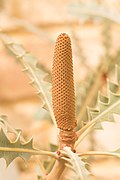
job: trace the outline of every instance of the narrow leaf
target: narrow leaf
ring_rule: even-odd
[[[79,137],[75,144],[75,147],[84,139],[93,128],[98,129],[102,128],[101,122],[107,121],[109,122],[113,121],[113,114],[117,114],[120,115],[120,97],[119,88],[120,88],[119,84],[115,84],[115,83],[108,80],[107,93],[107,97],[104,97],[100,92],[98,95],[98,102],[97,109],[88,108],[88,113],[89,121],[84,127],[80,129],[77,133]],[[119,74],[120,68],[117,67],[116,70],[117,71],[116,74]]]
[[[47,75],[47,73],[41,69],[40,69],[38,65],[38,61],[34,56],[27,52],[26,51],[21,45],[17,44],[14,43],[10,37],[5,34],[1,32],[0,37],[3,41],[5,45],[8,49],[17,59],[23,67],[23,71],[26,72],[26,73],[31,80],[30,84],[36,88],[37,90],[37,94],[40,98],[41,102],[41,107],[49,111],[54,124],[56,125],[56,123],[52,107],[51,96],[51,82],[50,84],[47,80],[46,82],[45,79]]]
[[[117,93],[119,88],[120,87],[116,84],[112,82],[108,81],[108,91],[107,93],[108,97],[103,96],[101,93],[99,93],[98,98],[98,102],[97,109],[90,109],[89,107],[88,112],[89,115],[90,113],[91,120],[97,123],[99,123],[103,121],[109,121],[113,120],[112,116],[111,116],[113,113],[120,114],[120,94]],[[96,126],[97,125],[93,126],[96,127]]]
[[[79,3],[73,3],[68,6],[69,13],[73,15],[81,18],[82,15],[84,15],[84,17],[88,19],[88,18],[92,16],[93,17],[95,18],[98,17],[110,20],[116,23],[120,24],[120,15],[117,11],[113,11],[108,8],[106,8],[102,6],[95,4],[97,3],[92,4],[94,3],[89,4],[88,2],[88,5],[82,5],[84,4],[77,2]]]
[[[61,152],[66,158],[63,157],[63,158],[66,162],[67,167],[74,171],[75,175],[74,179],[79,180],[87,180],[89,176],[90,173],[88,171],[85,166],[85,164],[82,160],[77,154],[72,152],[70,147],[66,147],[62,150],[61,151]]]
[[[25,160],[28,160],[31,156],[32,155],[46,155],[51,156],[55,158],[55,157],[54,153],[49,152],[35,149],[33,147],[33,139],[31,139],[27,142],[23,143],[21,142],[20,137],[21,132],[20,130],[18,135],[19,136],[17,136],[15,141],[13,142],[9,140],[5,132],[1,129],[0,134],[0,158],[4,158],[6,161],[7,167],[15,158],[20,157]]]

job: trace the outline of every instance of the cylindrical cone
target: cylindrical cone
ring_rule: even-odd
[[[59,129],[64,130],[70,131],[74,129],[76,125],[75,114],[75,97],[74,86],[73,69],[72,56],[71,41],[68,35],[64,33],[63,33],[59,35],[56,42],[54,54],[52,72],[52,101],[54,113],[56,119],[57,125]]]

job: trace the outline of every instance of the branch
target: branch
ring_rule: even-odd
[[[78,153],[78,156],[82,157],[85,156],[112,156],[120,158],[120,154],[118,153],[113,152],[109,152],[95,151],[89,151],[85,153]]]
[[[44,180],[59,180],[61,175],[62,175],[63,172],[65,168],[65,164],[63,163],[66,161],[59,159],[61,160],[56,160],[55,164],[53,168],[49,174],[44,177]]]

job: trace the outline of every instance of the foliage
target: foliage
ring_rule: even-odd
[[[69,177],[71,178],[67,177],[67,178],[72,180],[73,179],[80,180],[78,179],[84,180],[88,179],[89,174],[90,174],[87,169],[86,170],[85,164],[79,156],[75,153],[73,153],[69,147],[65,147],[63,151],[61,149],[62,154],[66,157],[62,157],[62,160],[63,158],[66,162],[65,165],[73,171],[74,171],[75,174],[74,177]]]
[[[77,180],[79,179],[84,180],[88,179],[90,174],[86,167],[86,163],[84,161],[83,157],[96,155],[98,156],[102,155],[107,156],[111,156],[115,157],[120,158],[120,150],[119,148],[113,152],[108,152],[90,151],[81,153],[77,152],[73,152],[70,147],[65,147],[61,150],[56,151],[52,152],[40,150],[33,147],[32,139],[27,142],[24,139],[21,135],[21,131],[15,129],[11,127],[8,120],[6,120],[6,116],[2,115],[0,117],[0,121],[2,125],[2,128],[0,132],[0,157],[5,159],[8,166],[15,158],[20,157],[24,159],[24,160],[28,160],[32,155],[45,155],[55,159],[56,160],[55,165],[52,164],[53,168],[47,176],[41,169],[41,175],[39,175],[39,178],[44,179],[58,179],[58,175],[61,175],[64,170],[68,170],[68,174],[66,173],[64,178],[73,179]],[[98,69],[99,71],[94,73],[94,78],[89,77],[89,81],[83,88],[83,96],[81,100],[81,105],[85,101],[84,108],[91,103],[89,98],[91,93],[98,94],[97,105],[95,109],[93,108],[88,108],[88,119],[85,121],[83,121],[83,126],[77,131],[78,139],[76,142],[75,149],[79,143],[94,129],[102,129],[102,121],[114,122],[113,115],[115,113],[120,114],[120,68],[117,64],[115,71],[116,79],[112,82],[109,80],[107,80],[107,97],[100,92],[98,93],[98,89],[102,87],[101,78],[105,72],[106,68],[110,73],[111,67],[114,65],[109,63],[108,62],[104,70],[104,65],[103,60]],[[18,62],[20,62],[24,69],[23,70],[29,77],[32,81],[29,83],[37,89],[37,93],[40,98],[41,107],[47,110],[50,114],[54,124],[56,127],[56,123],[51,103],[51,83],[46,80],[46,74],[45,70],[41,69],[40,65],[37,64],[37,59],[27,52],[25,50],[22,46],[15,43],[13,41],[11,38],[2,32],[1,31],[0,37],[7,48],[10,52],[14,55]],[[8,131],[16,135],[16,141],[11,141],[8,137]],[[108,56],[109,52],[109,42],[108,44],[104,41],[108,41],[109,38],[107,36],[107,40],[103,41],[106,45],[106,52],[105,56],[109,57]],[[78,115],[80,123],[84,110],[83,108],[82,114]],[[73,174],[69,175],[70,170]],[[80,108],[80,103],[77,107]],[[87,92],[88,94],[87,99],[86,96]],[[86,91],[84,95],[84,90]],[[80,91],[81,93],[81,86]]]
[[[55,119],[52,108],[51,101],[50,89],[51,89],[50,83],[46,80],[47,73],[41,69],[39,64],[36,62],[38,62],[36,58],[29,53],[25,51],[25,50],[21,45],[13,43],[12,39],[6,35],[2,33],[1,34],[1,38],[4,42],[9,51],[17,58],[18,62],[20,62],[23,67],[22,71],[26,72],[26,73],[29,77],[31,79],[30,84],[36,88],[37,90],[37,95],[38,95],[40,99],[41,107],[49,111],[51,116],[52,121],[53,119],[54,124],[56,124]]]
[[[83,3],[77,2],[78,3],[69,4],[68,9],[69,13],[73,15],[81,18],[83,16],[84,19],[89,19],[89,17],[97,18],[95,17],[104,18],[110,20],[116,23],[120,24],[120,15],[117,11],[113,10],[110,10],[110,9],[103,6],[99,5],[95,3],[91,3],[84,5]]]
[[[116,84],[112,82],[108,81],[108,87],[107,91],[108,93],[108,97],[104,96],[99,92],[98,97],[98,102],[97,109],[89,108],[88,107],[88,112],[89,122],[82,128],[78,131],[79,137],[77,144],[90,132],[93,127],[98,129],[102,128],[101,123],[101,122],[106,121],[113,121],[113,113],[119,114],[120,110],[120,94],[118,93],[119,91],[119,77],[120,79],[119,72],[120,70],[118,66],[116,66],[116,74],[117,84]]]

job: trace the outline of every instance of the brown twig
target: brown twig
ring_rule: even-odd
[[[63,172],[65,168],[64,161],[62,160],[56,160],[55,164],[52,170],[49,174],[44,177],[44,180],[59,180],[59,179]]]

